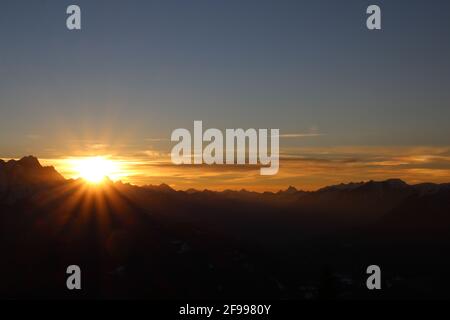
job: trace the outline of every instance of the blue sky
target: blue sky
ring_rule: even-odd
[[[131,154],[147,148],[165,150],[168,146],[154,141],[168,139],[173,129],[184,127],[191,128],[194,120],[202,120],[207,127],[230,128],[279,128],[283,134],[318,133],[315,137],[284,140],[281,147],[392,146],[448,146],[450,137],[450,61],[450,1],[363,1],[359,0],[269,1],[147,1],[81,0],[77,1],[45,0],[35,1],[3,0],[0,10],[0,157],[17,157],[29,152],[44,157],[65,157],[73,150],[104,144]],[[74,2],[82,8],[82,31],[68,31],[65,25],[66,7]],[[377,3],[382,9],[382,31],[366,30],[366,7]]]

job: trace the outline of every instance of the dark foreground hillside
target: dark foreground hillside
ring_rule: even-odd
[[[399,180],[360,183],[332,186],[313,192],[303,192],[292,188],[276,193],[256,193],[244,191],[176,191],[165,185],[140,187],[119,183],[106,182],[102,187],[88,186],[81,181],[65,180],[52,168],[42,168],[36,158],[28,157],[18,161],[0,162],[0,272],[3,276],[0,285],[0,298],[146,298],[150,299],[233,298],[317,299],[326,298],[354,299],[365,298],[450,298],[448,270],[450,266],[450,185],[427,184],[411,186]],[[365,288],[366,268],[372,264],[378,264],[382,270],[383,289],[375,294]],[[80,265],[82,272],[82,291],[71,292],[66,289],[66,267],[73,264]]]

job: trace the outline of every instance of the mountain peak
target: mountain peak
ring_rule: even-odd
[[[384,182],[390,186],[401,187],[409,186],[408,185],[408,184],[402,180],[400,179],[389,179]]]
[[[27,183],[33,182],[38,183],[56,181],[63,181],[64,179],[55,169],[54,167],[43,167],[37,158],[33,156],[27,156],[17,160],[10,160],[5,163],[4,161],[1,162],[2,166],[0,168],[5,180],[4,179],[4,183],[8,182],[8,184]]]
[[[170,192],[175,191],[173,188],[168,185],[164,183],[163,183],[159,185],[146,185],[143,187],[149,190],[157,191],[162,192]]]
[[[299,192],[294,186],[290,185],[286,190],[282,190],[278,191],[278,194],[292,195],[297,193]]]
[[[159,185],[159,187],[161,190],[170,191],[174,191],[174,189],[167,184],[165,183],[163,183]]]
[[[293,194],[298,192],[298,191],[295,187],[290,185],[285,191],[285,193],[289,194]]]
[[[65,181],[64,177],[57,172],[54,167],[42,167],[37,158],[32,156],[27,156],[17,160],[10,160],[6,162],[2,161],[0,163],[0,198],[6,199],[6,203],[14,203],[20,199],[28,196],[43,186],[48,186]]]
[[[26,156],[17,161],[16,163],[24,167],[29,168],[38,169],[42,168],[42,167],[39,161],[36,157],[29,155],[31,156]]]

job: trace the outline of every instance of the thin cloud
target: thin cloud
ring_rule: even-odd
[[[41,136],[36,134],[29,134],[25,136],[27,137],[25,138],[32,140],[37,140],[41,139]]]
[[[170,141],[170,139],[166,138],[146,138],[145,141],[151,142],[155,142]]]
[[[323,136],[326,134],[320,133],[291,133],[289,134],[282,134],[278,136],[281,138],[297,138],[314,137]]]

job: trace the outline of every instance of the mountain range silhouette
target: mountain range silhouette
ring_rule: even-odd
[[[312,192],[298,190],[292,186],[278,192],[224,191],[194,190],[178,191],[165,184],[157,186],[137,186],[108,180],[102,187],[92,187],[79,180],[66,180],[52,167],[42,167],[37,158],[29,156],[18,160],[0,161],[0,251],[3,257],[0,272],[6,279],[0,283],[0,296],[10,298],[30,297],[87,298],[211,299],[226,298],[259,298],[298,299],[330,297],[322,281],[324,272],[332,275],[333,299],[382,298],[391,299],[413,297],[450,297],[447,288],[450,281],[445,275],[450,263],[447,252],[450,246],[450,184],[424,184],[410,185],[399,179],[342,184],[326,187]],[[84,288],[81,293],[69,292],[65,287],[65,267],[77,263],[83,270]],[[384,291],[375,293],[365,289],[365,268],[373,263],[382,266]]]

